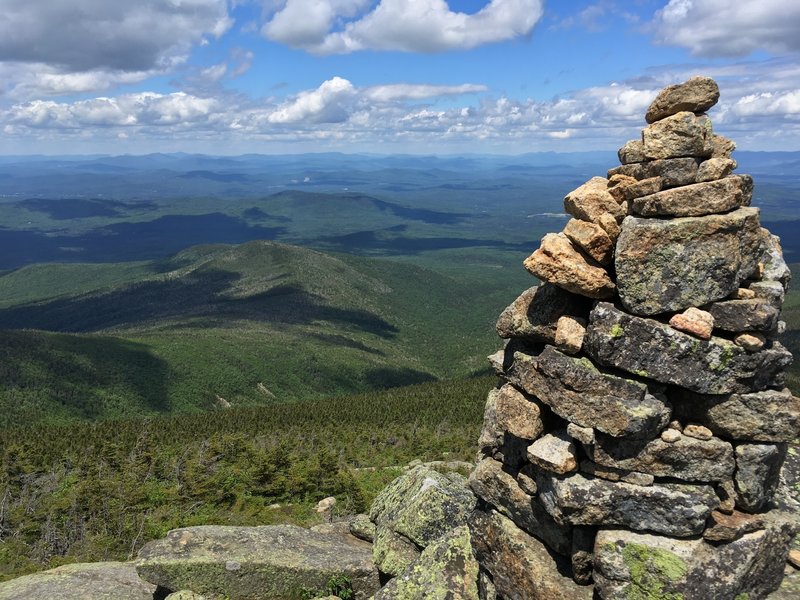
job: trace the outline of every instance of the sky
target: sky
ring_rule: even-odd
[[[661,87],[698,75],[714,76],[721,88],[721,101],[709,112],[716,131],[733,138],[743,150],[800,150],[800,2],[783,0],[460,0],[0,0],[0,154],[135,154],[182,151],[215,154],[325,152],[351,152],[449,154],[612,150],[640,134],[647,107]]]

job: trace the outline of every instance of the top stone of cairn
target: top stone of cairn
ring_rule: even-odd
[[[694,77],[683,83],[669,86],[663,89],[651,104],[645,116],[647,123],[652,123],[682,111],[689,111],[695,113],[703,113],[716,104],[719,99],[720,94],[718,85],[714,80],[708,77]]]

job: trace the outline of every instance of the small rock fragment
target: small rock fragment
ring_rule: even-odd
[[[555,341],[556,347],[568,354],[577,354],[581,349],[586,331],[586,324],[585,320],[572,317],[566,315],[559,318],[556,332]]]
[[[577,456],[575,447],[570,438],[564,430],[548,434],[537,440],[528,448],[528,458],[531,463],[543,469],[559,474],[565,474],[577,470]]]
[[[710,429],[702,425],[694,423],[689,423],[683,430],[683,434],[690,437],[701,440],[712,440],[713,435]]]
[[[745,534],[760,530],[766,526],[765,519],[757,515],[750,515],[738,511],[734,511],[730,514],[726,514],[720,511],[716,510],[711,513],[706,529],[703,533],[703,538],[709,541],[716,542],[730,542],[740,538]]]
[[[670,326],[678,330],[694,335],[699,338],[707,340],[711,338],[714,325],[714,319],[711,313],[699,309],[694,307],[690,307],[682,313],[677,314],[672,317],[669,322]]]
[[[564,205],[566,212],[579,219],[597,223],[601,214],[609,213],[619,222],[625,217],[626,213],[608,191],[608,180],[602,177],[595,177],[567,195],[564,199]]]
[[[737,166],[736,161],[730,158],[717,157],[713,157],[704,161],[699,165],[696,180],[698,182],[704,182],[722,179],[730,175]]]
[[[584,444],[590,445],[594,443],[595,439],[594,429],[580,426],[574,423],[568,423],[567,428],[567,434],[572,438]]]
[[[681,431],[676,429],[668,428],[661,432],[660,438],[665,442],[670,443],[674,443],[681,439],[682,435]]]
[[[762,349],[766,343],[766,338],[761,334],[757,332],[746,332],[737,335],[734,339],[734,343],[739,346],[750,352],[756,352]]]
[[[729,158],[734,150],[736,149],[736,143],[732,140],[724,136],[716,134],[713,134],[711,140],[713,151],[711,157],[715,158],[719,157],[724,158]]]
[[[607,265],[612,261],[614,245],[610,237],[600,225],[594,223],[573,218],[565,226],[563,232],[573,243],[582,249],[595,260],[602,265]]]

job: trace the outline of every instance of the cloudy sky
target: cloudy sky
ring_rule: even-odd
[[[716,130],[735,138],[743,150],[800,150],[800,3],[783,0],[561,0],[0,0],[0,154],[131,153],[183,151],[221,154],[323,151],[452,153],[608,150],[637,135],[647,106],[659,88],[697,74],[713,75],[721,85],[722,99],[711,113]]]

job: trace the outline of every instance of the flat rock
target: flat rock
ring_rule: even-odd
[[[653,475],[612,467],[601,465],[585,458],[580,465],[580,472],[614,482],[620,481],[641,486],[649,486],[654,484],[655,480]]]
[[[730,158],[714,157],[704,161],[699,165],[696,180],[698,182],[703,182],[716,180],[724,178],[731,174],[733,170],[737,167],[736,161]]]
[[[616,248],[615,263],[620,298],[626,310],[640,316],[679,311],[725,298],[739,288],[741,283],[756,272],[759,258],[763,253],[765,239],[760,230],[758,209],[747,207],[722,215],[668,219],[644,218],[629,216],[624,220]]]
[[[690,307],[683,312],[672,316],[669,321],[669,325],[676,329],[690,334],[702,339],[707,340],[711,338],[714,326],[714,319],[711,313],[699,309],[694,307]]]
[[[542,473],[538,480],[540,501],[557,522],[570,525],[609,526],[620,526],[639,531],[651,531],[679,537],[685,537],[700,534],[705,527],[706,520],[718,503],[717,495],[711,485],[657,484],[647,487],[620,482],[613,482],[576,473],[566,476],[549,475]]]
[[[642,133],[644,154],[647,159],[663,159],[685,157],[706,158],[711,156],[713,152],[713,146],[711,137],[713,133],[710,119],[705,116],[697,116],[691,112],[682,111],[655,122],[644,128]]]
[[[676,416],[701,422],[717,435],[734,440],[748,440],[758,442],[789,442],[800,437],[800,400],[792,395],[789,389],[778,390],[766,390],[758,392],[726,395],[705,395],[694,393],[688,390],[675,389],[670,394]]]
[[[786,456],[787,448],[786,444],[748,444],[744,443],[737,445],[735,449],[736,469],[734,480],[736,491],[736,508],[749,512],[755,512],[764,509],[772,499],[778,486],[780,477],[780,471]]]
[[[351,544],[339,537],[314,532],[292,525],[276,525],[257,527],[204,526],[182,528],[170,531],[166,538],[150,542],[141,549],[137,566],[138,576],[149,582],[170,590],[190,589],[198,593],[224,596],[234,600],[258,600],[265,597],[277,599],[299,597],[304,589],[323,589],[333,575],[345,575],[350,579],[357,598],[365,598],[376,592],[380,586],[377,569],[373,566],[371,545],[354,538]]]
[[[614,436],[628,436],[643,437],[654,435],[668,422],[671,414],[669,406],[651,394],[645,384],[600,371],[589,359],[569,357],[549,345],[538,356],[516,351],[512,363],[505,373],[507,379],[530,394],[536,396],[562,418],[583,427],[591,427]]]
[[[636,181],[635,179],[631,182],[621,182],[613,187],[609,188],[609,191],[619,203],[627,202],[632,202],[640,197],[652,195],[662,190],[663,182],[662,177],[652,177]]]
[[[547,434],[532,443],[527,452],[529,461],[534,465],[542,469],[559,474],[565,474],[578,469],[576,449],[571,439],[564,430]]]
[[[466,525],[462,525],[445,534],[441,539],[431,544],[421,553],[420,557],[401,574],[393,579],[375,594],[374,600],[478,600],[478,580],[479,566],[472,552],[470,532]]]
[[[780,314],[779,310],[770,303],[761,299],[722,300],[703,307],[714,317],[714,327],[721,330],[735,333],[748,331],[769,332],[776,327]]]
[[[534,341],[552,343],[555,339],[559,318],[566,315],[580,318],[587,316],[590,308],[590,300],[583,296],[573,294],[555,285],[544,283],[540,285],[529,288],[501,313],[496,325],[497,334],[503,338],[519,337]]]
[[[782,384],[785,368],[792,363],[792,354],[775,341],[770,348],[752,354],[723,338],[713,337],[709,340],[702,340],[655,320],[630,315],[609,303],[600,302],[592,311],[583,349],[599,364],[618,368],[662,383],[676,385],[703,394],[726,394],[761,390]]]
[[[575,244],[601,265],[606,265],[610,263],[613,257],[614,243],[604,229],[599,225],[594,223],[572,218],[566,225],[563,231],[566,236]]]
[[[740,538],[745,534],[764,529],[766,525],[766,521],[761,515],[752,515],[736,511],[731,514],[726,514],[719,511],[712,511],[706,529],[703,533],[703,538],[708,541],[715,542],[729,542]]]
[[[692,184],[696,182],[697,178],[699,159],[688,157],[683,158],[659,159],[645,163],[646,167],[643,178],[660,177],[662,181],[663,188],[667,188]]]
[[[80,563],[65,565],[54,569],[20,577],[0,583],[0,599],[7,600],[152,600],[157,587],[139,578],[134,563],[108,562]]]
[[[698,76],[691,78],[683,83],[669,86],[661,90],[649,107],[645,116],[647,123],[651,123],[670,116],[682,111],[689,111],[695,113],[704,113],[718,102],[720,94],[717,82],[708,77]]]
[[[567,236],[562,233],[557,234],[549,233],[544,236],[538,249],[524,261],[524,268],[541,280],[553,284],[570,292],[591,298],[607,298],[613,296],[616,288],[608,273],[598,264],[591,264],[573,245]]]
[[[618,150],[618,158],[622,164],[638,163],[645,160],[643,144],[642,139],[635,139],[627,142]]]
[[[578,585],[572,580],[570,560],[551,551],[533,536],[520,529],[508,518],[494,511],[484,511],[476,510],[470,520],[474,552],[479,562],[491,575],[498,596],[511,599],[592,600],[592,587]]]
[[[682,217],[701,216],[728,212],[734,209],[749,205],[752,199],[753,181],[749,175],[733,175],[722,179],[672,188],[636,198],[632,200],[632,212],[638,215],[649,217],[663,216]]]
[[[626,215],[625,211],[608,191],[608,180],[602,177],[595,177],[568,194],[564,199],[564,207],[567,213],[578,219],[598,223],[600,215],[608,213],[612,215],[617,221],[621,221]]]
[[[747,534],[731,543],[711,544],[701,539],[679,539],[615,529],[600,530],[595,543],[595,588],[601,598],[608,600],[623,598],[738,600],[762,598],[780,585],[786,556],[795,528],[789,519],[775,519],[763,530]]]
[[[350,534],[360,539],[371,543],[374,539],[376,530],[375,524],[369,519],[368,515],[364,514],[358,514],[349,522],[349,530]]]
[[[688,481],[711,482],[726,481],[732,478],[735,465],[732,444],[716,438],[701,440],[685,435],[671,443],[658,438],[650,441],[613,438],[606,435],[597,435],[592,455],[595,462],[601,465],[649,474],[658,477],[669,477]]]
[[[503,465],[496,461],[488,458],[481,461],[470,476],[470,484],[476,495],[528,532],[535,535],[555,551],[565,555],[569,553],[572,533],[570,526],[556,524],[553,519],[535,499],[524,491],[512,475],[504,470]]]

